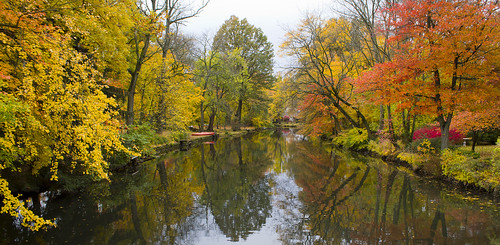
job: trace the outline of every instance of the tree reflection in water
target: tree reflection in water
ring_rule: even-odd
[[[499,230],[498,223],[494,218],[487,213],[476,210],[464,217],[456,217],[456,212],[464,207],[449,202],[454,198],[436,190],[414,189],[414,183],[421,184],[421,180],[413,180],[411,176],[388,166],[377,160],[358,156],[317,143],[292,141],[288,146],[287,152],[296,152],[289,160],[289,170],[302,190],[298,196],[304,206],[303,210],[306,221],[302,228],[308,231],[305,243],[337,244],[341,243],[372,244],[388,243],[395,244],[462,244],[473,237],[475,242],[487,244],[494,239]],[[454,226],[450,227],[450,219],[453,219]],[[295,242],[289,240],[284,243],[291,244]],[[496,223],[491,227],[487,227],[491,222]],[[293,229],[284,232],[295,233]],[[290,237],[284,234],[280,237]]]
[[[60,195],[56,192],[45,194],[43,198],[32,197],[34,211],[57,219],[58,227],[45,232],[33,233],[14,226],[11,217],[0,216],[0,244],[31,244],[42,243],[53,244],[62,241],[73,244],[197,244],[244,241],[255,242],[257,237],[266,243],[303,244],[492,244],[500,242],[500,217],[499,206],[441,189],[438,184],[413,177],[378,160],[357,155],[296,135],[291,131],[267,131],[233,139],[222,139],[214,145],[201,145],[186,152],[172,152],[154,161],[145,163],[134,173],[113,174],[111,182],[99,182],[74,195]]]
[[[242,141],[252,140],[261,141],[251,138],[237,138],[230,141],[220,153],[212,154],[212,158],[205,159],[204,154],[204,145],[200,146],[202,155],[201,162],[204,183],[206,188],[202,196],[202,201],[209,207],[216,222],[223,233],[232,241],[237,241],[248,238],[252,231],[258,231],[265,223],[271,212],[271,205],[269,193],[270,188],[269,178],[264,175],[271,164],[271,160],[266,153],[267,149],[265,142],[248,144],[242,144]]]

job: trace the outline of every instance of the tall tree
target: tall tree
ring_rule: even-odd
[[[204,8],[209,4],[209,0],[203,0],[199,7],[193,7],[191,3],[187,3],[186,1],[176,0],[163,0],[162,6],[165,12],[164,23],[164,29],[161,37],[158,42],[158,43],[162,50],[162,57],[167,57],[169,51],[175,53],[173,49],[181,43],[182,45],[183,37],[179,32],[178,28],[181,24],[187,20],[196,16],[201,13]]]
[[[398,55],[393,60],[376,66],[361,79],[360,87],[377,93],[385,101],[396,100],[400,101],[399,108],[403,109],[413,107],[421,114],[433,115],[439,124],[441,132],[441,149],[447,148],[449,144],[449,131],[453,116],[458,110],[459,106],[495,99],[499,92],[498,80],[499,72],[498,63],[500,52],[498,45],[500,34],[498,8],[498,1],[489,1],[456,0],[452,1],[402,1],[387,10],[392,18],[389,25],[394,32],[393,41],[399,43]]]
[[[183,43],[184,38],[178,34],[177,26],[183,23],[184,21],[197,15],[206,7],[209,1],[202,1],[201,6],[197,8],[193,8],[188,4],[179,0],[165,0],[161,1],[153,0],[148,1],[138,1],[138,8],[141,13],[138,17],[138,22],[134,30],[132,39],[134,54],[131,59],[132,67],[128,69],[131,76],[130,83],[128,89],[126,122],[129,125],[134,123],[134,102],[138,77],[143,65],[154,53],[149,50],[152,42],[157,41],[161,49],[162,57],[166,60],[169,53],[173,53],[173,47],[178,46],[179,43]],[[166,66],[160,73],[157,78],[159,82],[163,82],[167,79],[164,75],[167,73]],[[156,49],[154,51],[161,51]]]
[[[97,69],[107,66],[99,59],[103,57],[111,58],[105,53],[111,49],[103,47],[101,53],[96,47],[95,43],[108,39],[107,36],[88,38],[81,34],[97,32],[98,36],[105,33],[107,29],[92,28],[88,26],[98,26],[112,28],[120,24],[110,24],[106,26],[100,19],[110,17],[123,6],[118,1],[116,5],[109,4],[105,1],[93,1],[86,4],[78,1],[66,2],[46,0],[1,1],[0,6],[0,61],[0,170],[4,173],[9,172],[15,176],[19,172],[27,172],[35,176],[44,173],[50,176],[50,181],[57,181],[62,173],[73,175],[87,175],[96,180],[108,179],[108,157],[115,151],[123,151],[129,153],[121,143],[116,126],[117,122],[112,109],[115,103],[102,92],[104,77]],[[8,180],[0,175],[0,194],[4,205],[0,212],[22,217],[22,225],[34,230],[53,223],[39,218],[31,212],[11,193]],[[75,19],[86,18],[90,21],[85,25],[75,23]],[[122,31],[109,30],[110,33],[117,34]]]
[[[132,31],[131,46],[132,53],[129,59],[130,66],[128,69],[130,76],[130,81],[127,92],[127,109],[125,117],[127,126],[128,125],[134,124],[134,112],[135,96],[137,83],[143,64],[155,54],[149,51],[150,44],[156,37],[160,31],[161,25],[159,22],[165,15],[165,10],[161,4],[155,0],[151,0],[151,2],[147,2],[138,1],[137,9],[139,13],[135,15],[135,26]]]
[[[360,59],[362,47],[359,46],[357,40],[352,38],[352,23],[345,19],[331,19],[326,21],[316,16],[310,16],[305,19],[297,30],[288,32],[287,39],[283,44],[283,48],[289,55],[294,56],[297,62],[297,66],[292,69],[303,79],[296,79],[296,82],[302,83],[302,89],[313,96],[308,96],[308,100],[320,100],[323,105],[327,108],[335,108],[335,113],[331,112],[332,117],[342,117],[354,127],[364,127],[372,137],[368,121],[362,111],[361,105],[356,102],[356,98],[353,94],[353,86],[348,78],[355,77],[365,66],[365,59]]]
[[[272,45],[267,39],[262,30],[252,25],[245,19],[240,20],[235,16],[231,16],[220,28],[214,38],[214,45],[218,47],[221,52],[227,55],[238,49],[247,66],[248,75],[247,79],[248,83],[241,81],[240,85],[240,89],[235,118],[234,129],[239,129],[241,122],[243,102],[247,102],[248,98],[255,98],[261,101],[263,94],[263,89],[269,89],[272,85],[274,78],[272,74],[273,70],[273,57],[274,57]]]
[[[388,14],[380,14],[382,9],[391,7],[395,2],[392,0],[385,1],[381,0],[339,0],[339,3],[344,6],[345,10],[341,14],[351,20],[353,26],[357,31],[353,32],[354,38],[362,48],[360,51],[362,55],[361,58],[365,60],[366,68],[370,68],[377,64],[391,60],[391,50],[388,40],[390,33],[386,26],[389,16]],[[379,104],[379,130],[383,130],[385,125],[385,113],[384,104]],[[387,120],[390,134],[394,140],[394,134],[391,115],[391,105],[387,105]],[[411,119],[411,117],[402,115],[404,119]],[[403,124],[409,124],[408,120],[403,120]],[[404,127],[406,130],[408,127]]]
[[[186,73],[185,67],[179,62],[175,60],[174,55],[170,54],[164,58],[160,52],[157,52],[149,61],[144,64],[143,70],[138,79],[136,100],[137,104],[136,114],[138,115],[138,123],[142,123],[149,122],[159,132],[166,130],[182,130],[192,123],[194,117],[195,107],[201,99],[201,93],[200,89],[196,88],[191,79],[192,75]],[[162,72],[163,80],[159,81],[158,76]]]
[[[227,55],[222,55],[221,53],[212,51],[205,57],[198,61],[195,72],[198,77],[198,85],[203,88],[204,94],[204,105],[207,107],[202,107],[201,112],[203,116],[205,110],[208,109],[209,122],[207,129],[209,131],[213,131],[216,115],[223,111],[220,109],[226,108],[232,99],[237,98],[238,92],[242,82],[248,78],[245,61],[243,59],[239,54],[239,50],[237,49]]]

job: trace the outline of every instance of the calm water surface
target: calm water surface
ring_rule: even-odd
[[[0,215],[0,244],[230,244],[235,243],[264,245],[269,244],[500,244],[500,205],[489,200],[447,190],[436,183],[423,180],[385,164],[377,159],[367,158],[331,148],[318,142],[310,142],[288,130],[273,132],[265,132],[234,139],[221,139],[215,144],[198,146],[186,152],[174,152],[140,166],[136,173],[114,174],[112,183],[96,183],[80,194],[64,195],[48,192],[33,198],[31,205],[33,210],[47,218],[55,218],[58,226],[45,232],[30,232],[20,227],[17,221],[5,215]]]

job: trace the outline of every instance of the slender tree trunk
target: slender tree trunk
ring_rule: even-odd
[[[238,101],[238,105],[237,110],[235,116],[236,119],[234,123],[233,124],[233,130],[240,130],[241,120],[242,106],[243,102],[241,98]]]
[[[127,109],[126,122],[128,126],[134,124],[134,102],[135,92],[137,84],[139,74],[143,64],[146,58],[147,52],[150,44],[150,40],[151,36],[146,34],[144,41],[144,45],[139,53],[138,47],[139,43],[136,36],[136,53],[137,59],[135,67],[133,71],[129,69],[129,73],[131,74],[131,81],[129,85],[128,92]]]
[[[475,147],[477,143],[479,136],[479,135],[478,131],[472,131],[472,147],[471,145],[472,149],[471,147],[472,152],[475,152]]]
[[[200,120],[199,131],[202,132],[203,132],[204,128],[204,105],[203,101],[201,102],[200,103]]]
[[[383,130],[385,125],[384,124],[384,106],[382,105],[380,105],[379,110],[380,111],[379,116],[379,126],[378,130],[381,131]]]
[[[414,114],[412,118],[411,115],[410,110],[407,111],[407,113],[404,109],[402,112],[403,133],[402,139],[404,144],[408,144],[412,142],[412,138],[415,125],[416,116]]]
[[[393,125],[391,109],[390,105],[387,105],[387,110],[388,128],[391,142],[393,142],[394,143],[396,138],[395,137],[394,133],[394,129]]]
[[[134,104],[135,90],[139,73],[136,67],[136,69],[132,74],[132,76],[128,91],[127,105],[126,124],[131,126],[134,122]]]
[[[207,128],[207,132],[208,131],[212,132],[214,127],[214,123],[216,114],[216,111],[213,107],[209,116],[209,123]]]
[[[412,142],[413,140],[413,135],[415,131],[416,123],[417,116],[415,114],[413,117],[412,128],[411,126],[410,137],[410,141],[408,142]]]

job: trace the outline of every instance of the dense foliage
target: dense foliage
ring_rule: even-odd
[[[500,100],[499,71],[500,50],[498,44],[500,33],[497,1],[458,0],[454,1],[380,1],[344,0],[345,13],[341,17],[327,18],[311,15],[307,16],[296,29],[289,31],[281,50],[295,59],[294,63],[286,77],[288,85],[280,87],[282,97],[275,98],[276,103],[285,108],[291,104],[283,103],[285,96],[295,95],[299,101],[301,117],[306,123],[303,132],[307,134],[335,135],[353,128],[364,128],[372,141],[381,133],[388,135],[388,139],[401,147],[423,137],[428,138],[439,137],[440,149],[448,148],[452,144],[458,144],[467,133],[472,132],[474,144],[479,133],[498,129]],[[432,124],[437,125],[437,130],[424,128]]]
[[[333,142],[355,149],[372,149],[386,156],[407,148],[410,152],[398,154],[399,158],[421,163],[434,157],[441,150],[462,142],[464,135],[471,135],[474,147],[483,134],[496,140],[499,131],[500,85],[500,19],[498,1],[485,0],[419,1],[343,0],[346,12],[339,17],[331,18],[309,15],[296,28],[289,31],[282,46],[282,52],[295,58],[292,68],[277,78],[273,74],[273,48],[263,31],[246,20],[233,16],[223,23],[214,37],[206,39],[201,47],[196,47],[193,38],[183,35],[178,26],[200,13],[209,1],[189,2],[184,1],[82,0],[71,1],[45,0],[2,0],[0,4],[0,197],[3,203],[1,212],[21,218],[24,226],[36,230],[55,224],[30,212],[14,193],[74,183],[82,177],[92,181],[109,180],[110,161],[152,152],[152,145],[169,141],[157,135],[170,135],[174,138],[184,137],[188,126],[199,125],[198,130],[212,130],[220,126],[231,126],[236,131],[242,126],[269,126],[272,121],[303,122],[302,133],[310,135],[337,136]],[[443,173],[490,189],[498,184],[498,152],[495,148],[493,157],[476,161],[460,152],[442,151]],[[27,190],[24,182],[34,183],[37,187]],[[481,175],[469,177],[472,170]],[[431,129],[426,125],[439,125]]]

